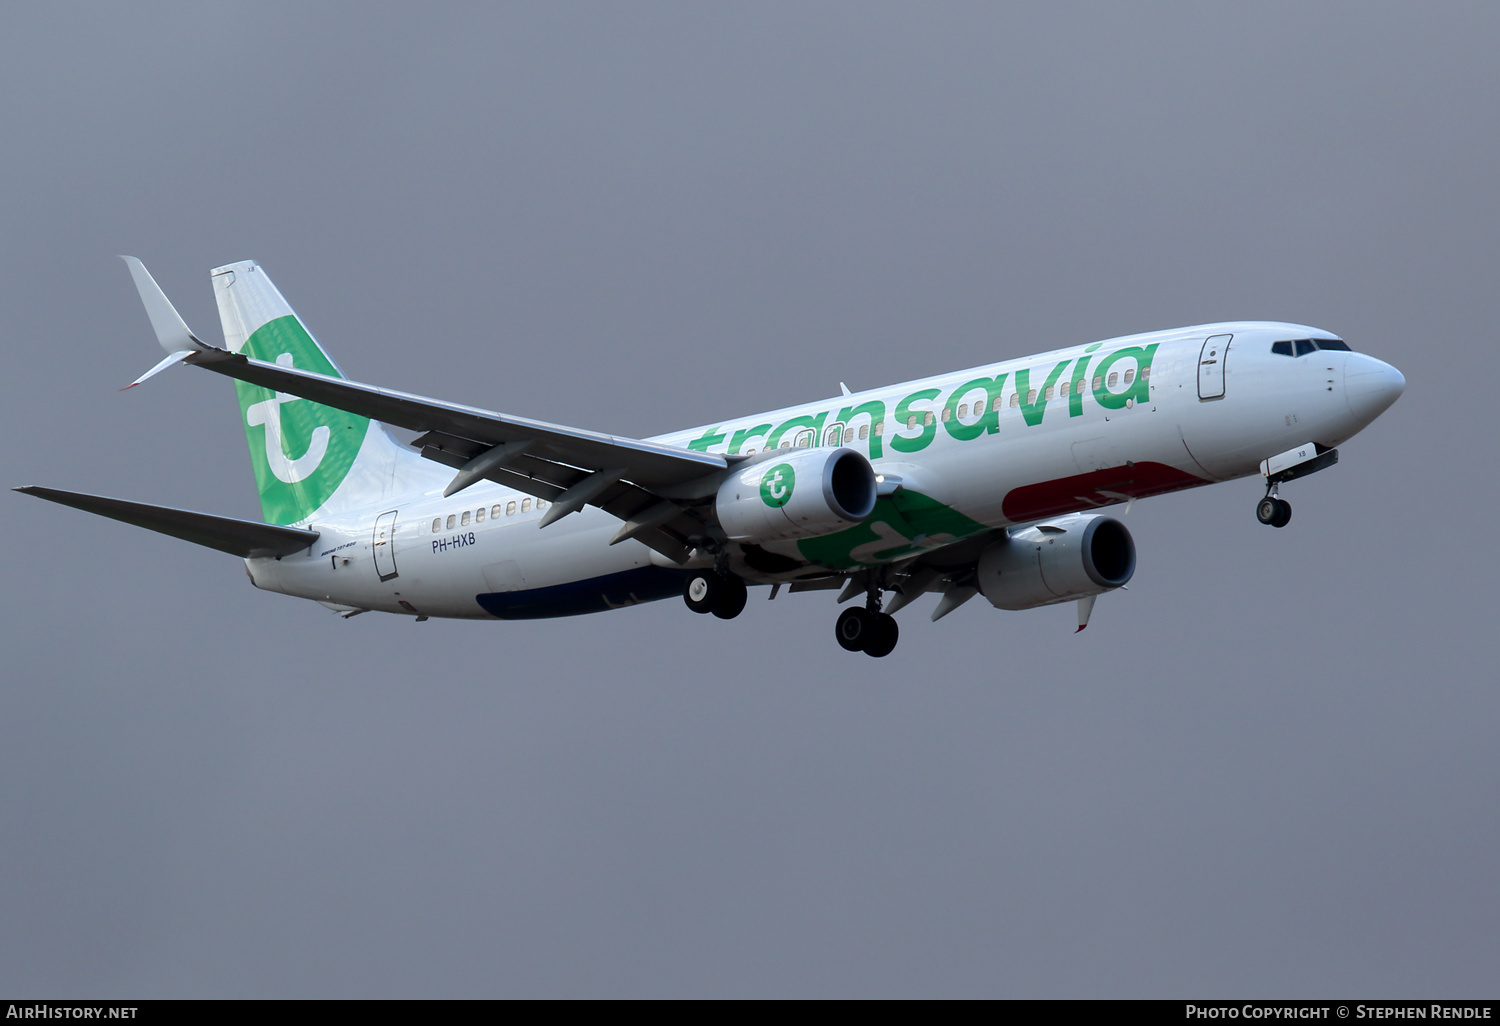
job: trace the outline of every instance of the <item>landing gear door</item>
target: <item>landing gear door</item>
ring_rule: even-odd
[[[379,515],[376,520],[373,533],[373,548],[375,568],[381,581],[387,581],[398,576],[394,555],[394,545],[397,511],[393,510]]]
[[[1225,363],[1229,346],[1233,338],[1232,334],[1221,334],[1208,337],[1202,347],[1198,369],[1198,388],[1200,400],[1218,399],[1225,395]]]

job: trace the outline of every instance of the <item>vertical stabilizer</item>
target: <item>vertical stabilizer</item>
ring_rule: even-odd
[[[389,436],[382,426],[366,418],[241,381],[235,383],[265,521],[275,524],[298,524],[310,520],[315,514],[387,502],[395,491],[398,465],[415,467],[423,460]],[[343,379],[343,374],[313,337],[263,270],[251,260],[218,267],[211,271],[227,349],[253,358]]]

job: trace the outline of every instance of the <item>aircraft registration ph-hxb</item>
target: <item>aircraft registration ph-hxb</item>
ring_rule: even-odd
[[[934,621],[977,595],[1008,611],[1077,600],[1079,630],[1086,626],[1097,595],[1126,586],[1137,565],[1131,534],[1101,507],[1257,473],[1267,482],[1256,516],[1265,524],[1285,527],[1291,511],[1278,486],[1335,464],[1337,448],[1394,403],[1406,385],[1399,371],[1318,328],[1275,322],[1218,323],[1123,337],[818,401],[645,440],[620,437],[448,403],[346,380],[257,263],[240,261],[211,271],[225,342],[206,344],[191,332],[138,259],[125,257],[166,358],[133,384],[181,362],[234,378],[265,523],[37,487],[18,490],[240,556],[255,587],[315,600],[347,617],[370,610],[426,617],[522,619],[574,615],[682,595],[691,610],[732,619],[744,608],[750,584],[801,591],[841,588],[840,602],[863,598],[836,618],[835,637],[843,648],[884,657],[897,643],[896,611],[926,592],[939,592]],[[395,440],[385,425],[421,432],[410,446]]]

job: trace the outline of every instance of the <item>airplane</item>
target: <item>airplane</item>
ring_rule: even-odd
[[[1123,523],[1099,510],[1148,497],[1261,473],[1267,488],[1255,511],[1261,523],[1285,528],[1292,512],[1279,487],[1336,464],[1340,445],[1382,414],[1405,390],[1401,372],[1319,328],[1279,322],[1226,322],[1125,336],[864,391],[750,416],[739,416],[648,440],[621,437],[417,396],[346,379],[258,264],[247,260],[211,270],[224,343],[206,343],[190,330],[140,260],[124,256],[165,357],[127,389],[181,363],[233,378],[262,506],[263,523],[36,486],[16,490],[242,557],[255,587],[314,600],[347,618],[373,609],[406,616],[512,620],[592,613],[680,595],[693,612],[731,620],[745,608],[750,585],[792,592],[836,590],[845,609],[835,618],[835,639],[845,650],[886,657],[900,637],[894,613],[924,594],[938,592],[934,622],[979,594],[996,608],[1012,611],[1075,601],[1082,631],[1099,595],[1127,586],[1136,568],[1136,546]],[[395,438],[389,425],[420,433],[408,446]]]

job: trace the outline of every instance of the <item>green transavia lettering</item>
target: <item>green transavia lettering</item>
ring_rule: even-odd
[[[946,435],[962,443],[1000,432],[1004,415],[1015,410],[1023,427],[1039,427],[1048,411],[1066,398],[1067,417],[1082,417],[1089,395],[1102,409],[1111,411],[1150,401],[1150,368],[1160,344],[1119,348],[1096,360],[1099,343],[1047,367],[1023,368],[970,378],[947,392],[940,385],[928,384],[896,400],[887,423],[888,397],[867,399],[836,411],[802,412],[779,423],[762,422],[743,426],[716,424],[686,444],[693,451],[706,452],[722,445],[728,454],[840,444],[864,448],[872,461],[885,458],[887,447],[900,455],[919,452],[937,441],[939,424]]]

